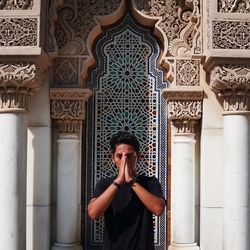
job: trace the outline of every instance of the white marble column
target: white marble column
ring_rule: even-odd
[[[250,141],[249,128],[249,117],[250,113],[249,109],[250,99],[250,65],[218,65],[212,70],[211,77],[212,90],[222,98],[224,111],[223,117],[224,121],[223,140],[224,138],[224,154],[223,158],[224,172],[224,203],[223,242],[224,250],[233,250],[235,249],[248,250],[250,245],[250,185],[250,160],[249,145]]]
[[[224,249],[229,250],[240,249],[245,250],[249,249],[250,245],[249,233],[250,231],[250,211],[249,207],[250,197],[249,173],[250,169],[249,142],[249,121],[247,116],[243,114],[234,114],[230,115],[224,115],[224,240]]]
[[[183,249],[183,248],[192,250],[199,249],[195,241],[195,143],[194,134],[190,133],[185,134],[175,134],[173,137],[173,145],[172,149],[173,155],[172,164],[173,162],[172,185],[173,190],[172,193],[172,222],[174,226],[174,230],[172,232],[172,243],[169,249]]]
[[[85,115],[85,109],[84,105],[91,93],[89,90],[77,89],[50,89],[50,97],[52,101],[51,110],[51,117],[59,124],[57,144],[57,193],[56,216],[56,241],[53,243],[52,250],[83,250],[82,246],[80,242],[78,225],[80,220],[79,206],[80,186],[79,182],[80,164],[80,151],[81,125]]]
[[[0,147],[1,157],[0,164],[1,168],[0,181],[1,185],[0,192],[0,249],[25,250],[26,244],[25,237],[26,239],[26,157],[27,115],[23,113],[0,113]]]
[[[58,145],[57,170],[57,214],[56,237],[56,241],[51,249],[55,250],[68,249],[81,250],[82,248],[78,240],[77,234],[78,230],[78,223],[80,219],[78,212],[78,205],[79,183],[78,184],[79,178],[78,179],[79,169],[79,140],[78,135],[72,134],[60,134],[57,141]]]
[[[0,153],[1,151],[0,166],[1,171],[0,176],[0,249],[22,250],[26,250],[26,185],[27,163],[27,125],[28,103],[28,98],[34,89],[39,89],[41,83],[36,75],[39,70],[37,66],[31,59],[29,63],[9,62],[2,63],[0,67],[1,76],[0,83]]]
[[[203,92],[199,90],[197,91],[185,91],[183,92],[171,89],[163,91],[163,97],[167,98],[168,106],[168,116],[172,123],[172,155],[171,182],[171,243],[168,250],[198,250],[199,248],[196,242],[195,237],[195,179],[195,126],[201,117],[201,111]]]

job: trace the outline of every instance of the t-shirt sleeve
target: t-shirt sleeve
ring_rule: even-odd
[[[163,193],[163,191],[160,183],[157,178],[153,177],[151,177],[149,182],[148,185],[148,191],[151,192],[151,193],[159,198],[161,198],[165,200]]]
[[[96,198],[100,195],[107,189],[110,184],[108,180],[104,179],[101,180],[97,183],[94,191],[93,196],[92,198]]]

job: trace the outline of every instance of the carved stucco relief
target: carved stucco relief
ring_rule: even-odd
[[[185,101],[169,101],[168,104],[168,116],[171,121],[172,121],[173,125],[176,129],[176,133],[195,133],[195,127],[197,123],[198,120],[200,120],[202,112],[202,101],[193,101],[187,100]]]
[[[37,46],[38,44],[38,36],[37,32],[38,20],[37,18],[0,18],[0,46]]]
[[[0,3],[0,10],[30,10],[32,9],[34,4],[34,0],[1,0]]]
[[[213,21],[213,45],[213,49],[250,49],[250,22],[228,21]]]
[[[150,0],[152,1],[143,1],[135,0],[136,3],[140,11],[150,16],[154,16],[161,17],[161,21],[159,25],[166,34],[169,40],[169,54],[173,56],[181,56],[193,54],[197,54],[201,53],[200,21],[201,17],[200,12],[200,5],[198,0],[193,0],[187,1],[183,0],[179,1],[172,0],[164,1]]]
[[[82,122],[85,118],[85,104],[91,94],[91,91],[87,89],[70,89],[57,88],[53,89],[50,89],[51,109],[51,119],[55,119],[59,126],[59,133],[74,133],[78,134],[81,128]]]
[[[90,31],[94,28],[96,24],[94,20],[94,16],[99,15],[103,16],[111,13],[117,9],[119,5],[120,0],[94,1],[77,1],[65,0],[63,5],[59,7],[58,17],[58,21],[56,24],[56,36],[57,42],[59,49],[60,54],[76,55],[83,54],[87,55],[86,43],[87,37]]]
[[[73,66],[71,58],[66,61],[66,57],[70,55],[79,55],[88,56],[86,45],[87,37],[89,33],[96,25],[94,20],[94,16],[102,16],[113,13],[118,7],[121,1],[117,0],[103,1],[73,1],[65,0],[63,4],[58,9],[58,20],[56,23],[56,31],[55,33],[60,55],[64,56],[64,63],[57,64],[58,68],[56,67],[54,79],[56,84],[58,83],[68,85],[74,82],[72,74],[67,76],[67,71],[60,77],[63,68],[67,65],[71,68]],[[182,56],[186,57],[192,54],[196,54],[201,53],[200,22],[200,8],[199,1],[195,0],[186,1],[182,0],[178,2],[174,0],[162,1],[150,1],[136,0],[134,2],[136,6],[142,13],[152,17],[161,17],[159,25],[168,38],[170,46],[169,47],[169,56]],[[178,73],[178,85],[187,85],[187,79],[181,75],[185,72],[182,69],[182,73]],[[192,75],[188,85],[199,85],[198,75],[194,76]]]
[[[218,10],[219,12],[232,13],[249,13],[250,11],[250,1],[248,0],[218,0]]]
[[[6,110],[11,110],[22,109],[26,110],[28,107],[28,103],[27,99],[29,95],[41,88],[42,84],[42,71],[40,67],[36,64],[32,62],[10,62],[6,63],[0,63],[0,112],[4,112]]]
[[[163,97],[167,100],[168,106],[168,117],[171,121],[175,129],[175,133],[179,134],[180,133],[195,133],[195,129],[198,122],[201,118],[202,114],[202,109],[203,91],[198,89],[188,90],[184,91],[175,89],[175,90],[168,89],[163,91]]]
[[[210,76],[211,88],[215,93],[224,98],[223,107],[225,111],[249,111],[250,93],[250,65],[221,65],[215,67],[211,72]]]
[[[55,57],[55,62],[54,81],[53,85],[63,86],[61,85],[65,86],[67,85],[71,87],[73,86],[77,86],[78,84],[78,78],[80,69],[79,68],[79,58],[73,58],[57,57],[56,59]]]
[[[171,56],[197,54],[201,53],[200,28],[200,8],[198,0],[192,0],[188,1],[182,0],[177,2],[173,0],[163,1],[150,1],[136,0],[135,3],[139,10],[145,14],[151,16],[161,17],[162,19],[159,25],[166,34],[170,43],[170,48],[169,52]],[[58,21],[56,24],[56,37],[60,54],[68,54],[73,55],[80,54],[87,55],[86,42],[88,34],[95,26],[94,16],[102,16],[110,14],[116,10],[120,4],[120,0],[96,1],[72,1],[66,0],[63,5],[59,8],[58,17]]]
[[[200,60],[187,60],[189,59],[183,60],[177,59],[176,62],[176,86],[199,86],[200,84]]]

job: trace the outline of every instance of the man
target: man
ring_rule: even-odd
[[[88,204],[88,213],[91,219],[96,219],[104,214],[105,222],[104,243],[103,250],[153,250],[154,246],[153,227],[152,214],[159,216],[164,212],[165,206],[161,185],[155,177],[147,177],[142,175],[136,176],[136,167],[139,156],[139,149],[140,145],[136,137],[128,132],[121,131],[113,135],[111,139],[110,144],[112,155],[112,161],[116,166],[118,170],[118,176],[104,179],[97,184],[93,197]]]

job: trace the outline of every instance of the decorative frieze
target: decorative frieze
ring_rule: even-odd
[[[37,46],[38,44],[38,33],[37,35],[38,19],[36,18],[0,18],[0,46]]]
[[[32,10],[32,9],[34,5],[34,0],[3,0],[1,1],[0,2],[0,10]]]
[[[41,68],[36,64],[32,62],[8,62],[4,63],[0,63],[0,112],[9,112],[19,110],[27,110],[28,106],[28,102],[27,100],[28,96],[32,94],[32,92],[37,91],[42,85],[42,75]]]
[[[168,116],[176,130],[176,134],[189,133],[195,133],[195,127],[198,122],[201,118],[202,112],[202,108],[203,90],[199,89],[191,91],[185,90],[184,91],[175,89],[175,90],[168,89],[162,92],[163,97],[167,100],[168,106]]]
[[[212,45],[213,49],[250,49],[250,22],[228,21],[213,21],[212,26],[213,39],[213,43]]]
[[[211,88],[215,93],[224,98],[223,106],[225,111],[234,112],[245,111],[249,111],[250,93],[250,65],[220,65],[215,67],[211,72],[210,77]]]
[[[200,60],[181,60],[177,59],[176,62],[176,86],[199,86],[200,84]]]
[[[85,104],[91,94],[91,91],[87,89],[70,89],[57,88],[53,89],[50,89],[51,109],[51,118],[56,120],[59,126],[59,133],[74,133],[78,134],[80,131],[82,122],[85,118]]]
[[[249,13],[250,11],[250,4],[249,0],[218,0],[218,10],[219,12],[232,13]]]

